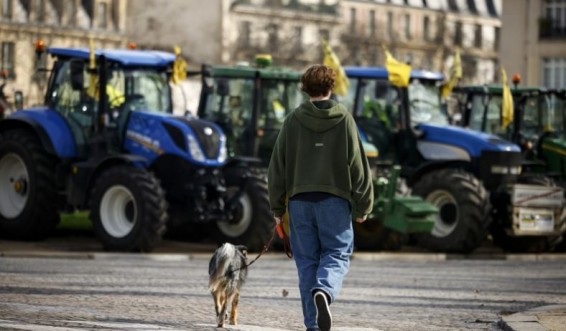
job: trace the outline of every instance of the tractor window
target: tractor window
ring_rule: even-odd
[[[261,86],[261,97],[260,101],[257,127],[258,129],[258,157],[263,160],[269,160],[274,145],[280,130],[287,115],[299,106],[306,98],[305,94],[299,90],[298,82],[273,79],[267,79],[262,81]]]
[[[549,110],[548,123],[545,123],[546,129],[549,129],[563,136],[566,132],[566,120],[565,116],[566,108],[566,101],[563,97],[553,94],[547,100],[549,104]]]
[[[484,96],[475,94],[471,99],[468,106],[470,109],[469,123],[468,126],[471,129],[475,131],[483,131],[483,120],[485,108],[484,105]]]
[[[227,137],[227,142],[228,152],[230,156],[243,155],[246,147],[246,139],[242,136],[249,133],[253,109],[254,79],[234,78],[225,78],[217,77],[212,81],[210,86],[207,87],[208,93],[205,100],[205,107],[202,111],[201,117],[212,121],[220,125]]]
[[[448,118],[441,108],[440,99],[440,89],[434,80],[430,82],[413,79],[408,89],[409,93],[409,99],[411,118],[412,124],[427,123],[431,124],[448,125]]]
[[[523,108],[523,116],[521,130],[522,135],[527,139],[531,139],[533,138],[542,132],[541,122],[542,118],[542,114],[548,114],[548,105],[542,100],[545,98],[540,98],[536,96],[530,96],[526,98]]]
[[[154,70],[142,70],[136,69],[134,70],[128,70],[122,73],[115,74],[114,76],[118,76],[119,81],[124,82],[126,87],[126,105],[133,110],[141,110],[153,112],[166,113],[171,112],[171,95],[166,72],[158,72]],[[112,85],[116,86],[116,82]],[[120,87],[119,82],[117,86]]]
[[[65,118],[74,135],[77,149],[80,154],[86,151],[87,142],[93,126],[98,107],[98,103],[93,98],[89,96],[89,87],[92,79],[86,65],[81,61],[65,61],[57,63],[47,99],[48,105],[53,109],[61,114]]]

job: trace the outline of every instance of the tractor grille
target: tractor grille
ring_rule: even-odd
[[[208,122],[203,120],[195,119],[187,119],[183,117],[175,117],[175,119],[185,124],[192,129],[196,136],[205,154],[208,159],[214,159],[218,158],[220,150],[220,134],[215,127]],[[206,131],[212,132],[208,135]]]

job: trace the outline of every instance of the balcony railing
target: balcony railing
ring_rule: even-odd
[[[338,15],[338,4],[326,4],[322,3],[316,4],[305,4],[298,1],[290,1],[286,4],[282,3],[281,1],[265,0],[260,3],[254,3],[249,0],[236,0],[233,4],[233,6],[238,5],[254,5],[260,7],[272,7],[279,8],[296,11],[314,13],[314,14],[331,15]]]
[[[549,18],[539,18],[539,35],[540,39],[555,39],[566,38],[566,26],[559,26],[556,22]]]

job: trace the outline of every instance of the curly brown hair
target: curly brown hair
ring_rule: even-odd
[[[324,65],[317,64],[309,67],[301,77],[301,90],[307,94],[311,97],[320,97],[328,95],[329,92],[333,90],[335,83],[336,74],[333,69],[328,66]]]

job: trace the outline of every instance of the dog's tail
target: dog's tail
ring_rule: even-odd
[[[216,291],[217,287],[222,283],[222,281],[226,282],[225,276],[232,270],[231,262],[233,258],[237,253],[235,247],[229,244],[225,244],[218,249],[210,266],[209,270],[210,274],[209,285],[209,291]]]

